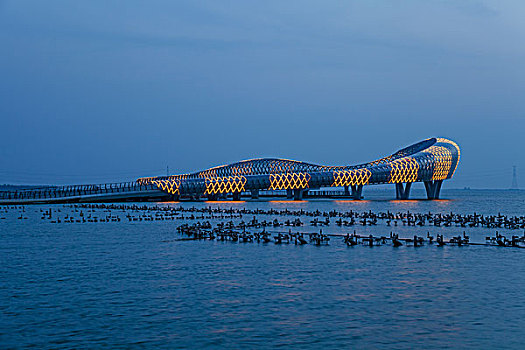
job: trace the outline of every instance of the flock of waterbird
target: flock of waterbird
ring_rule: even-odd
[[[265,226],[260,233],[247,231],[247,225],[234,225],[233,222],[221,223],[212,226],[208,220],[190,225],[186,223],[177,227],[177,232],[184,236],[183,240],[207,240],[228,241],[244,243],[251,242],[262,243],[289,244],[302,245],[310,243],[317,245],[328,245],[331,237],[342,237],[344,243],[348,246],[355,246],[360,245],[371,246],[391,245],[396,248],[404,245],[417,247],[434,244],[440,247],[447,245],[461,246],[476,245],[525,248],[525,232],[522,236],[514,235],[510,238],[496,232],[494,236],[487,236],[484,243],[471,242],[469,236],[464,232],[445,241],[442,234],[435,237],[428,232],[426,236],[415,235],[410,238],[400,238],[398,234],[391,232],[389,236],[360,235],[354,230],[353,234],[348,233],[344,235],[323,233],[322,229],[317,233],[292,232],[290,228],[287,233],[276,231],[267,231]],[[251,221],[251,227],[256,227],[255,218]]]
[[[182,240],[210,240],[240,242],[248,242],[305,245],[303,244],[328,245],[331,237],[342,236],[344,244],[351,246],[363,245],[367,246],[390,245],[397,247],[405,245],[417,247],[425,245],[443,246],[448,245],[462,246],[471,245],[483,245],[525,248],[525,233],[521,235],[504,236],[497,231],[491,236],[486,236],[484,243],[473,243],[464,231],[446,240],[438,233],[435,238],[428,232],[424,235],[414,235],[408,238],[400,238],[398,234],[391,232],[388,236],[361,235],[356,232],[359,226],[374,226],[382,224],[393,227],[401,226],[412,227],[421,230],[424,226],[518,230],[525,229],[525,216],[493,215],[446,213],[379,212],[336,211],[273,209],[261,209],[209,207],[125,204],[65,204],[46,207],[34,207],[41,215],[40,219],[52,224],[69,224],[168,221],[173,220],[189,222],[179,225],[176,230],[183,236]],[[0,220],[5,220],[11,212],[19,220],[27,220],[29,209],[24,206],[1,206],[0,211]],[[323,233],[323,228],[328,229],[333,223],[341,230],[356,226],[352,233],[334,234]],[[320,227],[319,232],[300,232],[300,228],[309,222],[310,227]],[[264,220],[260,217],[274,217]],[[213,224],[209,221],[219,221]]]

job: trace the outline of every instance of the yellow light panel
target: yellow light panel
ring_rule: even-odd
[[[450,171],[452,164],[452,155],[451,151],[447,148],[442,146],[433,146],[423,152],[424,153],[432,154],[434,162],[434,167],[433,171],[432,180],[442,180],[446,179]]]
[[[204,194],[211,194],[226,193],[241,192],[245,191],[245,184],[247,180],[245,176],[227,176],[229,177],[207,178],[205,179],[206,183],[206,189]]]
[[[453,176],[456,170],[459,163],[460,158],[461,154],[459,146],[454,141],[442,138],[437,138],[437,142],[450,144],[451,145],[456,148],[458,157],[457,161],[454,168],[451,173],[450,176],[451,177]]]
[[[180,188],[180,181],[172,180],[152,180],[151,183],[155,185],[160,189],[171,194],[175,194],[180,195],[179,186]]]
[[[390,183],[402,183],[413,182],[417,180],[419,165],[416,160],[409,157],[398,159],[391,162]]]
[[[289,173],[287,174],[270,174],[270,184],[271,182],[270,188],[271,190],[284,189],[300,189],[309,188],[309,182],[311,178],[310,174],[306,173]]]
[[[370,170],[366,169],[357,169],[355,170],[350,170],[334,171],[334,182],[331,186],[337,187],[355,185],[364,185],[368,184],[368,182],[372,174]]]

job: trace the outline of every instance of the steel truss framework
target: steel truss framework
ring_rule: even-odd
[[[457,168],[461,151],[456,143],[444,138],[430,138],[400,150],[389,156],[368,163],[351,166],[325,166],[285,159],[269,158],[253,159],[216,167],[190,174],[142,178],[136,180],[141,184],[152,184],[173,196],[186,195],[194,196],[205,195],[212,199],[221,194],[233,193],[236,199],[241,192],[251,191],[253,195],[259,190],[282,190],[295,191],[295,198],[300,200],[302,191],[314,188],[327,187],[345,187],[346,192],[350,186],[354,198],[360,197],[363,185],[395,183],[397,199],[407,199],[413,182],[424,182],[428,199],[438,199],[442,181],[451,178]]]

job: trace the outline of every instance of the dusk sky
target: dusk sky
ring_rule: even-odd
[[[330,1],[48,1],[0,0],[0,183],[29,184],[60,184],[114,182],[165,174],[168,165],[171,173],[183,173],[254,157],[282,157],[330,165],[345,165],[370,161],[428,137],[441,136],[457,141],[462,151],[459,169],[446,188],[510,188],[513,164],[518,167],[518,185],[525,188],[525,0]]]

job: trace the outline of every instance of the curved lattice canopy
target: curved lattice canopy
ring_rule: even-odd
[[[269,158],[262,158],[246,160],[231,164],[219,166],[194,173],[137,179],[138,183],[151,183],[171,194],[203,194],[208,195],[241,192],[254,189],[298,189],[334,186],[347,186],[389,183],[408,183],[420,181],[432,181],[448,179],[452,177],[457,167],[460,156],[460,150],[456,142],[443,138],[430,138],[400,150],[386,157],[371,162],[358,165],[334,166],[319,165],[287,159]]]

